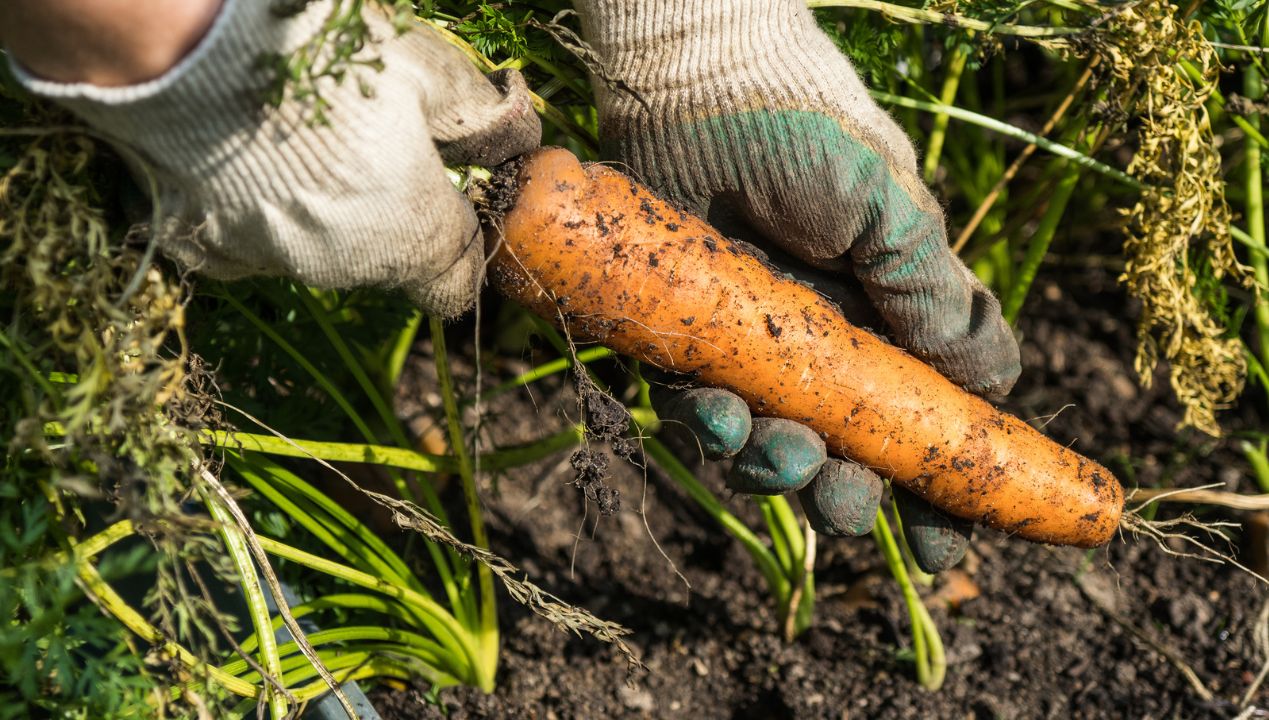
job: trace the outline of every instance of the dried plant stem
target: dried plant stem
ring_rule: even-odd
[[[887,3],[876,0],[808,0],[806,4],[811,8],[839,7],[864,9],[878,12],[892,19],[913,24],[926,24],[955,27],[961,29],[1040,40],[1051,46],[1067,45],[1067,37],[1081,33],[1082,29],[1071,27],[1029,26],[993,23],[956,14]]]
[[[974,214],[961,231],[952,246],[952,251],[959,255],[1003,191],[1039,146],[1034,142],[1029,142],[1001,176],[976,209]],[[1100,60],[1100,56],[1093,56],[1076,82],[1042,127],[1038,135],[1047,136],[1064,116],[1071,106],[1075,98],[1084,88],[1092,77],[1092,72]]]
[[[1138,627],[1103,600],[1099,593],[1091,592],[1083,581],[1077,581],[1076,584],[1087,599],[1105,615],[1162,656],[1181,672],[1199,697],[1206,701],[1211,701],[1214,696],[1190,665],[1172,648],[1154,638]]]
[[[1253,630],[1253,637],[1257,648],[1264,659],[1264,664],[1254,680],[1248,687],[1242,698],[1241,703],[1242,707],[1249,707],[1256,693],[1269,675],[1269,598],[1263,606]]]
[[[1269,510],[1269,494],[1247,495],[1232,492],[1204,489],[1186,489],[1182,490],[1153,488],[1139,488],[1128,493],[1125,502],[1161,502],[1184,503],[1215,505],[1241,510]]]

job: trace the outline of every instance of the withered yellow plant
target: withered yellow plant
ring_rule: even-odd
[[[1221,434],[1215,412],[1233,402],[1243,390],[1246,368],[1240,340],[1231,334],[1219,312],[1214,283],[1223,279],[1249,285],[1250,273],[1235,257],[1220,159],[1206,105],[1220,68],[1216,53],[1204,37],[1198,20],[1185,20],[1180,8],[1162,0],[1131,3],[1107,16],[1105,27],[1097,34],[1097,49],[1109,59],[1100,65],[1109,75],[1108,98],[1126,98],[1139,124],[1136,152],[1127,170],[1144,186],[1135,205],[1123,211],[1126,217],[1124,253],[1127,267],[1122,279],[1130,294],[1141,301],[1136,369],[1147,388],[1160,359],[1168,361],[1170,383],[1185,412],[1181,423],[1214,435]],[[1198,70],[1199,81],[1180,68],[1182,59]]]

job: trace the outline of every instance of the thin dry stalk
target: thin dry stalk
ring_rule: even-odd
[[[224,406],[236,411],[344,480],[352,487],[380,506],[392,511],[394,521],[400,528],[418,532],[431,541],[450,547],[462,555],[486,566],[502,583],[512,598],[559,628],[579,635],[584,632],[601,641],[614,645],[627,661],[628,672],[632,675],[646,667],[622,638],[632,632],[620,624],[601,619],[584,609],[567,603],[531,582],[516,577],[521,571],[507,560],[489,550],[463,542],[426,510],[408,501],[395,498],[366,489],[328,462],[311,454],[298,444],[241,408],[222,402]]]
[[[1178,669],[1200,698],[1205,701],[1211,701],[1215,696],[1192,668],[1177,651],[1139,628],[1107,602],[1103,594],[1090,589],[1083,578],[1075,582],[1085,597],[1105,615],[1162,656]]]
[[[1231,492],[1206,489],[1182,489],[1138,488],[1128,494],[1126,502],[1166,502],[1214,505],[1247,511],[1269,510],[1269,494],[1247,495]]]
[[[314,668],[340,703],[350,720],[358,720],[358,715],[352,704],[340,687],[340,683],[326,667],[309,641],[307,635],[294,617],[286,600],[279,580],[249,521],[236,502],[216,476],[201,463],[197,469],[202,480],[231,514],[237,527],[243,534],[246,543],[275,600],[276,606],[285,626],[292,634],[299,650]]]
[[[1264,660],[1264,664],[1255,679],[1245,693],[1241,701],[1241,706],[1245,708],[1249,707],[1253,698],[1269,674],[1269,599],[1267,599],[1261,611],[1253,631],[1253,636],[1257,649]]]
[[[952,247],[952,252],[958,254],[962,251],[973,234],[996,202],[1000,194],[1038,147],[1035,143],[1029,143],[1001,176],[979,205],[974,214],[959,234]],[[1071,106],[1075,98],[1084,88],[1092,77],[1092,72],[1100,60],[1100,56],[1094,56],[1074,85],[1037,134],[1043,137],[1047,136],[1064,116]]]

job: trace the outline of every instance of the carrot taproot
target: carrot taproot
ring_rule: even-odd
[[[601,165],[583,166],[570,152],[557,148],[540,150],[524,159],[510,206],[488,232],[491,245],[490,277],[501,291],[543,317],[566,326],[573,337],[598,342],[663,369],[695,376],[702,383],[729,389],[744,398],[756,415],[788,418],[808,425],[824,438],[830,452],[862,463],[949,513],[1035,541],[1089,547],[1108,543],[1118,528],[1124,498],[1119,481],[1104,467],[1050,440],[1034,428],[960,388],[916,358],[847,322],[832,304],[807,287],[771,272],[762,262],[694,216],[680,211],[625,175]]]

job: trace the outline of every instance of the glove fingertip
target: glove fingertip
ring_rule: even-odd
[[[695,439],[708,460],[719,460],[729,458],[737,454],[749,440],[753,425],[752,418],[747,405],[739,396],[724,390],[713,388],[696,388],[683,392],[675,393],[658,408],[660,414],[666,419],[682,425]]]
[[[972,522],[943,513],[916,495],[902,488],[894,487],[892,491],[903,523],[904,533],[917,565],[927,574],[935,574],[955,566],[966,555],[973,533],[974,526]]]
[[[824,441],[808,427],[792,421],[772,418],[758,418],[753,421],[753,429],[748,442],[736,457],[726,480],[728,486],[734,491],[759,495],[776,495],[797,491],[811,482],[827,460],[827,453]]]
[[[884,492],[884,483],[875,473],[855,463],[830,458],[811,482],[797,493],[808,522],[817,533],[833,536],[861,536],[872,530],[877,510]]]

